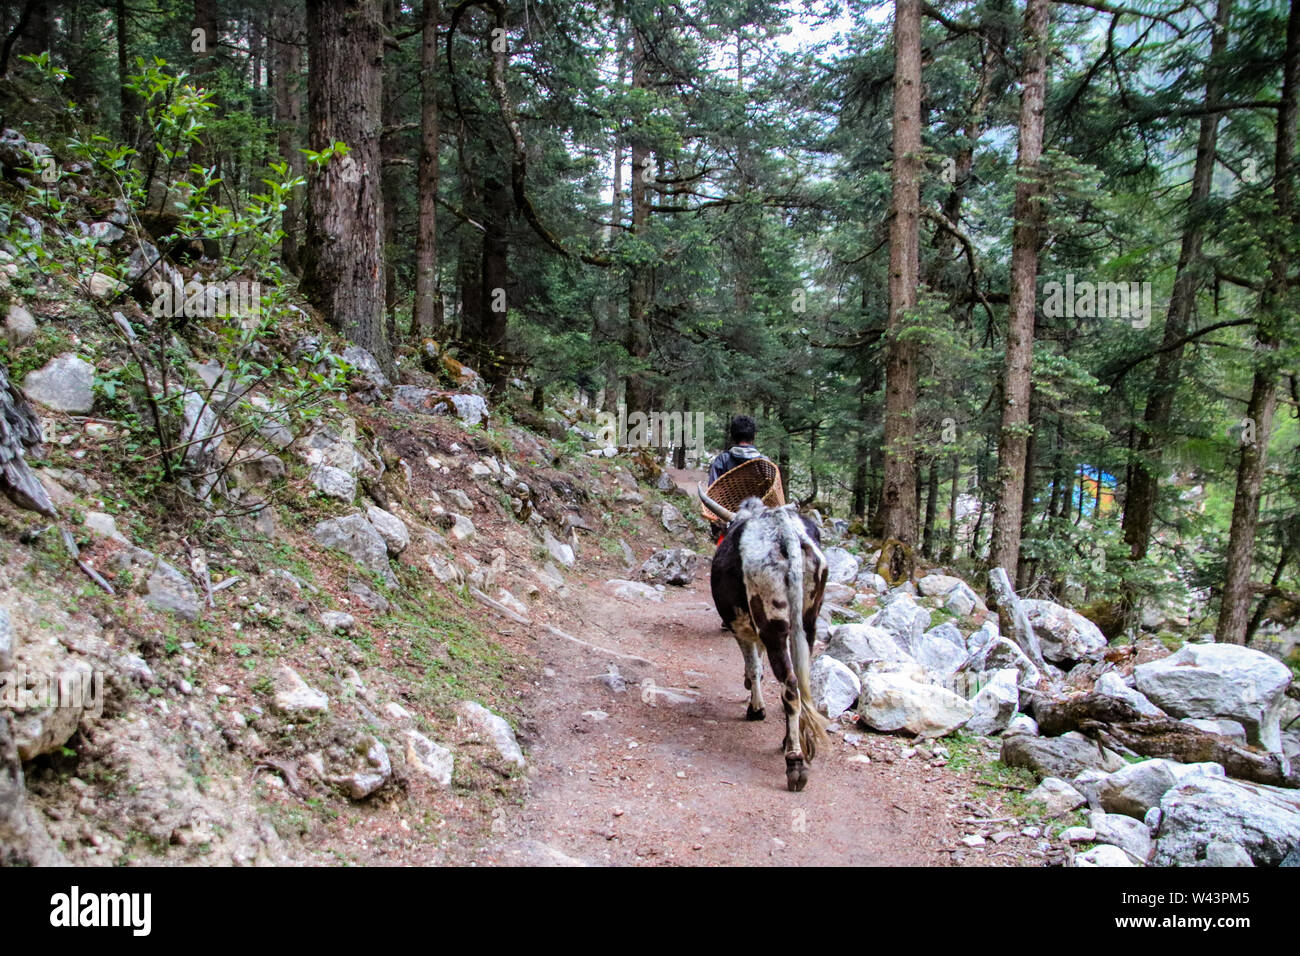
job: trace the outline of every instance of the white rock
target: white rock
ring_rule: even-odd
[[[1013,667],[996,671],[992,680],[982,688],[971,701],[974,714],[965,726],[968,733],[987,736],[1006,730],[1015,716],[1019,702],[1018,673]]]
[[[1210,867],[1229,867],[1236,868],[1253,867],[1254,863],[1246,850],[1237,844],[1223,841],[1214,841],[1209,844],[1206,850],[1205,859],[1202,865]]]
[[[1210,762],[1185,765],[1174,761],[1157,758],[1128,765],[1111,774],[1099,788],[1098,795],[1102,808],[1111,813],[1122,813],[1141,820],[1151,807],[1159,805],[1164,794],[1181,781],[1191,775],[1224,776],[1223,766]]]
[[[460,712],[475,732],[492,744],[503,759],[517,767],[524,767],[526,763],[513,731],[505,720],[476,702],[465,701],[461,703]]]
[[[1049,601],[1029,599],[1022,599],[1021,604],[1038,638],[1045,659],[1056,662],[1100,659],[1108,645],[1104,636],[1096,625],[1079,613]]]
[[[445,788],[450,786],[454,768],[454,755],[450,750],[435,743],[415,730],[405,731],[406,749],[405,755],[408,768],[426,777],[438,787]]]
[[[1142,694],[1128,686],[1116,672],[1108,672],[1098,679],[1095,685],[1095,692],[1102,695],[1123,700],[1145,717],[1161,718],[1166,716],[1164,712],[1154,705]]]
[[[1223,717],[1237,720],[1244,726],[1250,741],[1274,752],[1281,752],[1279,717],[1283,694],[1292,679],[1290,669],[1267,654],[1234,644],[1189,644],[1170,656],[1138,666],[1134,671],[1137,688],[1166,712],[1176,717],[1214,718]]]
[[[544,544],[552,559],[557,563],[565,567],[573,567],[576,563],[576,558],[572,546],[556,538],[548,528],[544,533]]]
[[[1010,721],[1004,733],[1005,735],[1020,734],[1025,734],[1033,736],[1037,736],[1039,732],[1037,722],[1027,715],[1019,714]]]
[[[450,513],[452,523],[448,531],[451,538],[458,542],[465,541],[477,535],[477,530],[471,519],[461,514]]]
[[[1076,867],[1135,867],[1139,865],[1134,863],[1124,851],[1118,847],[1107,844],[1101,844],[1073,858],[1072,865]]]
[[[960,578],[954,576],[932,573],[923,577],[918,581],[917,585],[921,595],[929,597],[938,597],[943,596],[964,583]]]
[[[868,624],[860,623],[846,623],[831,629],[829,642],[825,653],[851,666],[860,667],[872,661],[889,661],[914,663],[913,658],[903,650],[888,632]]]
[[[828,583],[847,584],[852,582],[857,578],[859,571],[859,561],[853,554],[842,548],[836,547],[824,548],[828,569]]]
[[[404,522],[391,513],[371,504],[367,509],[367,518],[384,540],[389,554],[395,557],[404,551],[410,544],[409,532]]]
[[[834,719],[852,708],[861,691],[861,684],[858,677],[843,663],[828,654],[822,654],[813,661],[810,668],[810,684],[814,702],[818,709],[830,719]]]
[[[931,616],[929,610],[916,604],[910,595],[903,593],[897,596],[878,612],[867,619],[865,623],[883,629],[892,635],[899,648],[911,655],[914,654],[917,642],[929,627]]]
[[[276,671],[274,680],[275,692],[272,705],[276,711],[287,716],[309,715],[328,712],[328,698],[325,694],[310,687],[293,668],[286,664],[280,664]]]
[[[874,729],[887,732],[903,729],[920,736],[934,738],[943,736],[963,726],[973,714],[972,706],[964,699],[941,687],[917,683],[900,674],[871,672],[863,677],[857,712],[863,721]]]
[[[648,600],[658,602],[663,602],[663,594],[652,586],[643,583],[620,579],[611,579],[606,582],[606,586],[612,588],[616,597],[629,601]]]
[[[321,614],[319,620],[328,633],[333,633],[337,631],[350,632],[355,628],[357,622],[354,616],[345,612],[335,611],[326,611]]]
[[[1093,810],[1089,815],[1090,826],[1096,833],[1096,839],[1100,842],[1115,845],[1126,851],[1138,861],[1145,863],[1150,857],[1152,849],[1152,842],[1149,830],[1143,822],[1122,814],[1108,814],[1100,810]]]
[[[1075,826],[1064,829],[1059,835],[1062,842],[1069,843],[1087,843],[1096,841],[1097,837],[1097,831],[1090,827]]]
[[[1277,866],[1300,841],[1300,792],[1202,774],[1187,777],[1165,793],[1160,802],[1162,816],[1153,864],[1158,866],[1193,865],[1206,859],[1209,845],[1219,841],[1234,844],[1244,849],[1256,866]]]
[[[1027,799],[1043,804],[1046,817],[1053,818],[1066,814],[1084,805],[1087,799],[1065,780],[1054,777],[1046,777],[1037,788],[1027,795]]]
[[[28,398],[54,411],[78,414],[91,412],[94,404],[94,365],[71,353],[66,353],[51,360],[40,369],[32,371],[23,379],[22,388]]]
[[[356,476],[346,470],[327,464],[316,464],[309,469],[309,480],[319,492],[327,497],[350,503],[355,499],[357,484]]]

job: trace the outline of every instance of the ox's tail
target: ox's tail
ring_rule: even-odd
[[[812,545],[812,553],[820,558],[819,551],[796,523],[787,526],[786,549],[788,556],[786,579],[787,600],[790,619],[789,635],[791,655],[800,694],[800,711],[799,724],[800,746],[805,758],[810,761],[814,758],[819,747],[824,747],[827,740],[827,720],[816,708],[810,686],[811,647],[803,623],[805,558],[808,546]],[[810,569],[814,574],[820,572],[820,561],[814,560]]]

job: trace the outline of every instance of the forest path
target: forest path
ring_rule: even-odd
[[[747,723],[741,654],[732,635],[722,630],[710,597],[707,564],[689,588],[668,587],[663,602],[615,598],[602,578],[572,590],[560,628],[601,651],[541,630],[536,634],[536,652],[547,674],[529,698],[537,729],[529,754],[535,773],[522,811],[508,811],[494,825],[497,836],[479,855],[478,863],[510,865],[582,862],[595,865],[948,865],[963,833],[959,821],[972,813],[970,782],[948,769],[897,757],[904,740],[864,733],[856,747],[833,733],[827,753],[817,755],[806,791],[790,793],[785,785],[779,694],[769,677],[764,681],[769,718]],[[627,686],[618,691],[618,679],[601,680],[613,664]],[[981,853],[969,862],[997,862]],[[1009,851],[1002,862],[1018,862]]]

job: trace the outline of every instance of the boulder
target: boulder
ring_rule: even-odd
[[[1127,685],[1118,673],[1108,672],[1096,681],[1094,689],[1096,693],[1124,701],[1129,704],[1140,714],[1145,717],[1162,718],[1166,716],[1164,712],[1154,705],[1142,694]]]
[[[477,530],[471,519],[464,515],[456,513],[448,513],[446,517],[448,534],[456,542],[466,541],[476,536]]]
[[[974,713],[970,703],[942,687],[918,683],[901,674],[870,672],[863,676],[857,714],[868,727],[885,732],[905,730],[922,737],[935,738],[951,733],[965,724]]]
[[[308,477],[313,486],[324,496],[349,503],[355,499],[357,486],[355,474],[329,464],[319,463],[310,468]]]
[[[1016,734],[1027,734],[1031,736],[1036,736],[1040,733],[1037,723],[1032,718],[1024,714],[1017,714],[1010,722],[1004,733],[1007,735]]]
[[[1135,867],[1140,865],[1132,860],[1121,848],[1108,844],[1100,844],[1083,853],[1076,855],[1073,859],[1071,865],[1075,867]]]
[[[476,702],[463,701],[460,708],[460,714],[468,723],[474,735],[492,745],[506,762],[522,768],[526,763],[513,731],[505,720]]]
[[[405,734],[406,746],[405,754],[407,767],[414,772],[428,779],[437,787],[446,788],[450,786],[454,768],[454,756],[451,751],[433,742],[415,730],[407,730]]]
[[[914,658],[935,681],[945,684],[966,660],[966,654],[963,646],[954,643],[939,632],[939,627],[922,635],[915,644]],[[943,625],[940,627],[951,627],[951,625]],[[958,632],[957,637],[962,638]]]
[[[326,611],[321,613],[319,620],[323,628],[330,634],[337,632],[349,633],[353,631],[357,622],[355,617],[349,613],[337,611]]]
[[[606,582],[607,586],[612,588],[615,596],[622,599],[633,601],[648,600],[658,602],[663,602],[663,594],[650,585],[640,582],[618,579],[611,579]]]
[[[389,565],[388,548],[380,534],[364,515],[357,513],[343,517],[325,520],[317,524],[312,531],[313,536],[320,545],[342,551],[362,567],[381,576],[391,584],[396,584],[396,579]]]
[[[836,547],[831,547],[824,550],[828,568],[828,583],[848,584],[854,581],[859,573],[859,561],[853,554],[842,548]]]
[[[921,578],[916,584],[921,595],[929,597],[942,597],[964,583],[959,577],[935,573],[931,573]]]
[[[649,583],[682,586],[690,585],[702,561],[702,556],[686,548],[673,548],[658,550],[640,566],[640,576]]]
[[[1009,766],[1026,768],[1041,777],[1073,778],[1085,770],[1092,768],[1113,772],[1125,766],[1123,759],[1075,731],[1055,738],[1033,737],[1021,733],[1003,738],[1000,759]]]
[[[389,555],[395,557],[403,552],[410,544],[409,532],[403,521],[391,513],[376,506],[372,505],[367,507],[367,518],[385,542]]]
[[[1065,780],[1054,776],[1048,776],[1043,779],[1039,786],[1028,794],[1026,799],[1041,804],[1044,808],[1044,814],[1049,818],[1059,817],[1084,805],[1086,798]]]
[[[4,325],[5,338],[11,349],[17,349],[23,347],[35,337],[37,332],[37,325],[34,317],[28,310],[18,303],[12,303],[7,310]]]
[[[830,631],[830,639],[825,654],[835,658],[851,667],[860,668],[873,661],[888,661],[913,663],[912,657],[901,649],[889,633],[872,625],[861,623],[841,624]]]
[[[1099,793],[1102,785],[1111,775],[1104,771],[1096,769],[1087,769],[1074,777],[1071,782],[1076,789],[1085,796],[1090,807],[1098,810],[1101,806]]]
[[[565,567],[573,567],[577,561],[572,546],[557,539],[548,528],[544,534],[544,544],[551,557],[556,563]]]
[[[1105,637],[1096,625],[1079,613],[1050,601],[1029,599],[1021,599],[1021,604],[1038,640],[1045,659],[1056,663],[1100,659],[1108,645]]]
[[[173,565],[163,560],[158,560],[147,581],[144,599],[146,603],[155,608],[173,613],[187,620],[197,620],[201,607],[199,596],[189,578]]]
[[[1207,846],[1203,866],[1212,867],[1246,868],[1255,866],[1249,854],[1242,846],[1225,841],[1213,841]]]
[[[1206,774],[1193,774],[1166,792],[1160,800],[1161,819],[1153,864],[1159,866],[1194,865],[1206,859],[1210,843],[1227,842],[1242,847],[1256,866],[1277,866],[1300,841],[1300,792],[1254,784]]]
[[[966,731],[978,735],[989,736],[1007,729],[1016,714],[1019,703],[1018,672],[1012,668],[996,671],[992,680],[981,688],[971,701],[973,715],[966,725]]]
[[[310,687],[293,668],[286,664],[282,664],[277,668],[273,681],[275,692],[271,706],[275,711],[287,717],[311,716],[329,711],[328,697],[323,693]]]
[[[433,407],[434,413],[454,416],[468,426],[473,426],[489,419],[490,413],[486,400],[483,396],[471,394],[454,394],[448,396]]]
[[[1245,729],[1250,742],[1273,752],[1282,751],[1279,720],[1283,695],[1293,676],[1288,667],[1264,653],[1235,644],[1189,644],[1171,656],[1137,666],[1134,673],[1137,689],[1166,712],[1176,717],[1212,718],[1225,717],[1239,721]]]
[[[832,656],[823,653],[813,661],[810,668],[810,685],[815,706],[830,719],[834,719],[852,708],[860,695],[861,685],[858,677],[849,667]]]
[[[983,676],[990,672],[1011,668],[1017,670],[1020,692],[1020,706],[1027,708],[1042,679],[1041,672],[1018,646],[1009,640],[999,637],[991,640],[975,651],[959,669],[955,676],[959,689],[963,687],[970,689],[983,685],[988,679]]]
[[[1124,814],[1142,820],[1149,809],[1159,805],[1164,794],[1189,775],[1225,776],[1223,768],[1216,763],[1181,764],[1174,761],[1157,758],[1127,765],[1110,775],[1098,788],[1098,799],[1102,808],[1108,812]]]
[[[687,530],[684,517],[677,507],[669,503],[664,503],[661,508],[659,517],[662,527],[670,533],[681,534]]]
[[[872,591],[877,595],[887,594],[889,587],[884,578],[873,570],[868,569],[860,571],[855,581],[856,588]]]
[[[332,748],[329,754],[330,760],[326,780],[351,799],[360,800],[369,796],[381,788],[391,779],[392,773],[391,763],[385,745],[371,734],[359,734],[350,749]]]
[[[71,353],[66,353],[49,361],[41,368],[28,373],[22,383],[23,390],[28,398],[53,411],[77,414],[89,413],[94,405],[94,365]]]
[[[1144,864],[1150,857],[1152,849],[1152,841],[1150,833],[1144,822],[1122,814],[1109,814],[1101,810],[1093,810],[1089,815],[1089,824],[1096,834],[1097,841],[1119,847]]]
[[[341,357],[352,369],[351,381],[369,388],[382,389],[390,386],[390,381],[374,355],[363,347],[356,345],[351,345],[344,349]]]
[[[918,640],[929,627],[931,615],[929,610],[916,604],[915,600],[908,594],[900,594],[883,608],[867,619],[865,623],[883,629],[893,637],[899,648],[911,655],[914,651]]]

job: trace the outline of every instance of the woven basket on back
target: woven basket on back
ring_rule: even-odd
[[[735,512],[743,500],[751,497],[758,497],[771,508],[785,504],[780,472],[776,465],[766,458],[754,458],[724,473],[706,489],[707,496],[729,511]],[[701,504],[701,512],[708,519],[716,520],[716,516]]]

